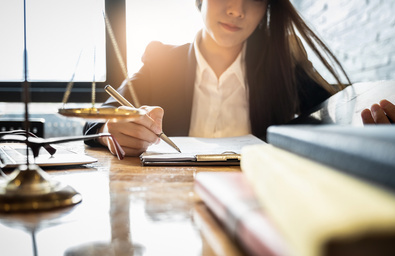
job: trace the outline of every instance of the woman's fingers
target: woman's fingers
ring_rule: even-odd
[[[362,118],[363,124],[375,124],[375,122],[372,116],[372,114],[370,110],[371,109],[365,109],[361,112],[361,116]]]
[[[159,135],[162,131],[162,123],[164,112],[163,108],[158,107],[144,106],[140,108],[147,111],[147,114],[138,119],[129,122],[119,121],[107,121],[103,128],[103,132],[109,132],[116,140],[125,152],[126,156],[137,156],[144,152],[151,145],[160,141]],[[114,143],[111,143],[108,138],[102,138],[101,143],[107,146],[112,154],[115,154],[115,150]]]
[[[152,123],[148,123],[148,126],[147,127],[157,134],[160,134],[162,131],[162,123],[164,114],[164,110],[160,107],[154,106],[142,106],[141,108],[147,111],[147,116],[153,121]]]
[[[381,100],[379,104],[373,104],[370,109],[364,109],[361,113],[362,120],[364,124],[388,124],[393,123],[391,122],[395,120],[395,105],[390,102],[389,101],[384,99],[385,100]]]
[[[109,132],[114,137],[125,152],[126,156],[137,156],[143,152],[147,149],[149,145],[153,144],[158,142],[159,138],[156,134],[143,125],[133,122],[113,122],[109,121],[104,125],[103,132]],[[102,138],[101,143],[108,147],[111,153],[115,154],[115,149],[113,144],[106,138]]]
[[[121,123],[113,122],[107,122],[108,131],[114,136],[115,136],[121,146],[128,146],[133,145],[133,147],[139,147],[143,146],[148,143],[149,144],[156,143],[159,137],[151,130],[144,125],[140,123],[134,122]]]
[[[381,107],[381,106],[377,104],[373,104],[371,108],[372,115],[374,120],[376,124],[388,124],[390,123],[387,117],[385,112],[384,111]]]
[[[390,102],[388,100],[382,99],[379,104],[384,111],[388,118],[390,118],[389,122],[394,122],[395,120],[395,105]]]

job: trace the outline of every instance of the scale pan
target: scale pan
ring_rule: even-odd
[[[133,119],[137,119],[145,115],[146,111],[141,109],[131,108],[126,109],[124,108],[63,108],[58,110],[58,113],[64,116],[71,117],[76,117],[88,119],[126,119],[128,120]]]

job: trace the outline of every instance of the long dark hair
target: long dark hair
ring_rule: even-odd
[[[247,40],[246,65],[246,73],[248,82],[251,126],[253,135],[266,139],[266,130],[270,125],[283,124],[291,120],[295,115],[300,114],[300,102],[299,95],[304,86],[296,80],[296,75],[301,76],[326,90],[329,94],[333,94],[343,89],[351,83],[341,64],[328,48],[306,24],[292,5],[289,0],[262,0],[267,2],[267,11],[260,24]],[[306,66],[299,65],[300,57],[304,58],[304,63],[309,63],[302,44],[297,35],[296,31],[336,80],[337,84],[330,84],[311,68],[307,70]],[[344,85],[337,70],[339,70],[347,81]],[[201,0],[196,0],[196,7],[201,10]],[[299,61],[295,56],[298,55]]]
[[[303,87],[296,79],[296,74],[304,76],[326,90],[330,95],[345,88],[346,84],[342,83],[337,70],[340,70],[349,85],[351,83],[346,73],[337,59],[328,48],[306,24],[288,0],[268,0],[267,11],[261,23],[247,41],[246,68],[248,82],[252,133],[265,139],[267,126],[278,124],[284,124],[300,113],[299,95]],[[303,70],[303,65],[299,65],[295,55],[301,56],[305,59],[304,63],[309,63],[301,42],[297,36],[295,29],[299,32],[300,36],[312,50],[338,83],[331,85],[313,70]]]

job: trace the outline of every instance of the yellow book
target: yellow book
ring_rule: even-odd
[[[261,204],[269,216],[276,224],[293,250],[295,256],[352,255],[395,255],[395,195],[385,190],[355,178],[329,167],[273,146],[269,144],[244,147],[242,151],[241,168],[254,190]]]

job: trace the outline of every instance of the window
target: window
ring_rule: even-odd
[[[23,23],[23,1],[2,1],[0,4],[0,33],[5,40],[1,40],[0,45],[0,80],[5,81],[23,81],[24,78],[23,73]]]
[[[103,102],[108,96],[103,89],[106,84],[110,84],[115,87],[121,84],[124,77],[110,39],[106,31],[103,15],[104,8],[111,24],[123,58],[127,64],[128,71],[130,75],[137,71],[141,65],[141,58],[147,44],[151,41],[156,40],[169,44],[180,44],[192,42],[197,32],[201,27],[200,15],[193,0],[147,0],[141,1],[123,0],[26,0],[27,13],[26,40],[28,61],[27,78],[30,83],[31,102],[61,102],[67,84],[71,79],[75,82],[68,102],[91,102],[91,81],[96,80],[97,91],[96,102]],[[24,0],[0,1],[0,33],[2,37],[0,44],[0,102],[21,102],[22,83],[25,78],[23,57],[24,41]]]
[[[21,83],[26,78],[31,84],[31,94],[41,93],[46,94],[51,90],[53,96],[59,100],[63,95],[67,83],[72,80],[78,84],[75,88],[81,91],[81,84],[87,91],[92,81],[101,82],[106,81],[106,34],[103,16],[104,6],[104,0],[26,0],[26,35],[27,69],[25,74],[24,65],[24,0],[0,1],[0,33],[2,37],[0,44],[0,101],[20,101]],[[53,97],[44,97],[44,99],[52,101]],[[89,96],[85,101],[90,101]]]
[[[127,39],[127,48],[128,68],[129,74],[136,72],[141,66],[141,58],[148,43],[155,40],[167,44],[172,44],[177,45],[192,42],[197,32],[202,26],[200,14],[195,5],[195,0],[147,0],[141,1],[127,0],[126,3]]]
[[[27,80],[32,82],[41,81],[69,82],[74,75],[74,81],[92,81],[93,77],[97,81],[105,81],[106,77],[105,68],[105,33],[103,17],[104,4],[103,0],[86,0],[82,1],[76,0],[61,1],[57,0],[26,0],[26,41],[28,65],[27,74]],[[23,1],[3,1],[0,5],[0,17],[1,21],[0,33],[10,40],[5,40],[6,45],[0,48],[2,59],[0,65],[0,80],[24,81],[23,58],[23,37],[24,33],[23,14]],[[13,43],[15,37],[17,44]],[[8,67],[9,62],[12,66]]]

